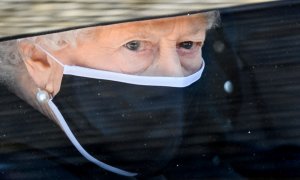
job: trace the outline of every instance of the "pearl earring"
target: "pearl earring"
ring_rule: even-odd
[[[42,90],[38,88],[38,90],[36,94],[36,98],[39,103],[45,103],[49,101],[50,97],[48,92],[44,90]]]

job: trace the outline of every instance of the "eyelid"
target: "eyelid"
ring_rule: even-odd
[[[125,44],[131,41],[136,41],[134,40],[139,41],[147,41],[152,42],[154,38],[148,35],[142,34],[135,34],[130,36],[129,36],[123,40],[122,41],[121,43]]]
[[[203,46],[203,42],[201,41],[182,41],[178,43],[177,43],[176,47],[177,47],[182,43],[187,42],[191,42],[195,44],[192,46],[197,46],[202,47]]]
[[[203,46],[204,42],[202,41],[197,41],[199,42],[194,42],[201,47]]]
[[[202,44],[203,44],[205,40],[205,35],[204,37],[199,35],[191,35],[189,36],[185,36],[179,39],[178,42],[192,41],[193,42],[202,42]]]

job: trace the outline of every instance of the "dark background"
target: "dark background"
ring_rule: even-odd
[[[300,1],[283,1],[266,4],[223,9],[221,13],[222,22],[220,27],[209,32],[204,49],[204,56],[206,64],[206,69],[199,86],[194,88],[198,94],[187,112],[187,117],[190,121],[186,124],[186,131],[181,148],[176,157],[163,172],[164,176],[169,179],[196,179],[214,177],[241,178],[249,178],[266,177],[270,178],[287,177],[300,177],[300,107],[299,103],[300,97],[300,37]],[[74,179],[87,178],[96,179],[101,178],[121,178],[101,170],[83,158],[71,144],[64,134],[56,125],[9,92],[4,87],[0,88],[0,177],[5,179],[34,178],[59,179],[70,178]],[[224,89],[224,83],[230,81],[233,86],[233,91],[228,93]]]

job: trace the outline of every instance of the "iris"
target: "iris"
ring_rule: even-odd
[[[141,42],[136,40],[132,40],[134,41],[131,41],[125,44],[124,46],[128,49],[132,51],[136,51],[139,50],[140,46],[141,46]]]
[[[194,46],[194,42],[190,41],[187,41],[179,43],[179,47],[182,48],[186,49],[190,49]]]

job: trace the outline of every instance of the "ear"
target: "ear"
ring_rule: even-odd
[[[19,44],[20,52],[21,50],[24,60],[24,62],[29,73],[32,78],[39,88],[46,90],[49,93],[53,95],[57,94],[59,91],[62,79],[63,73],[63,67],[56,62],[44,52],[38,48],[33,44],[31,42],[25,41],[21,41]]]

